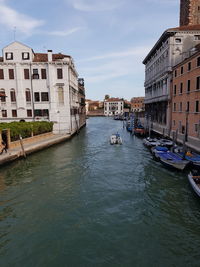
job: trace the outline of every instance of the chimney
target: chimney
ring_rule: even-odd
[[[48,51],[48,62],[52,62],[52,50],[48,50],[47,53]]]

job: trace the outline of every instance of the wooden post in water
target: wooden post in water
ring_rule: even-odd
[[[22,150],[24,158],[26,158],[26,154],[24,149],[22,137],[23,136],[19,135],[20,141],[20,143]]]

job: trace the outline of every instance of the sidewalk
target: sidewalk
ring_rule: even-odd
[[[28,144],[24,144],[24,150],[26,154],[27,155],[43,149],[51,146],[65,141],[70,139],[73,136],[68,134],[67,135],[55,134],[57,135],[52,135],[52,136],[39,141],[30,143]],[[4,152],[1,156],[0,154],[0,165],[13,161],[19,158],[24,157],[23,152],[21,146],[17,146],[17,147],[12,149],[8,149],[7,153]]]

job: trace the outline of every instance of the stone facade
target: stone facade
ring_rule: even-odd
[[[104,115],[107,116],[123,115],[124,113],[124,101],[123,99],[115,98],[108,98],[110,99],[105,99],[104,102]]]
[[[200,41],[200,24],[195,26],[187,26],[169,29],[165,31],[149,53],[146,57],[143,62],[145,65],[145,106],[146,118],[150,120],[155,130],[160,133],[170,134],[171,124],[171,117],[170,92],[172,76],[172,67],[183,61],[183,60],[189,56],[192,50]]]
[[[180,5],[180,26],[194,25],[199,24],[200,24],[200,0],[181,0]]]
[[[3,49],[3,57],[0,58],[0,94],[6,94],[6,97],[1,98],[1,105],[0,120],[4,122],[26,120],[24,121],[49,120],[54,122],[54,133],[72,133],[79,128],[79,115],[78,74],[75,68],[72,57],[64,54],[53,54],[51,50],[48,50],[48,53],[36,53],[29,47],[18,42],[14,42]]]

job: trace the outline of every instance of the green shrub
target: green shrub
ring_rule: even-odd
[[[22,138],[26,138],[31,137],[32,131],[33,133],[33,135],[37,135],[45,133],[50,132],[53,130],[53,122],[41,121],[39,122],[18,122],[4,123],[0,123],[0,130],[6,129],[10,129],[11,139],[11,141],[14,141],[19,140],[19,135],[23,136],[22,137]]]

